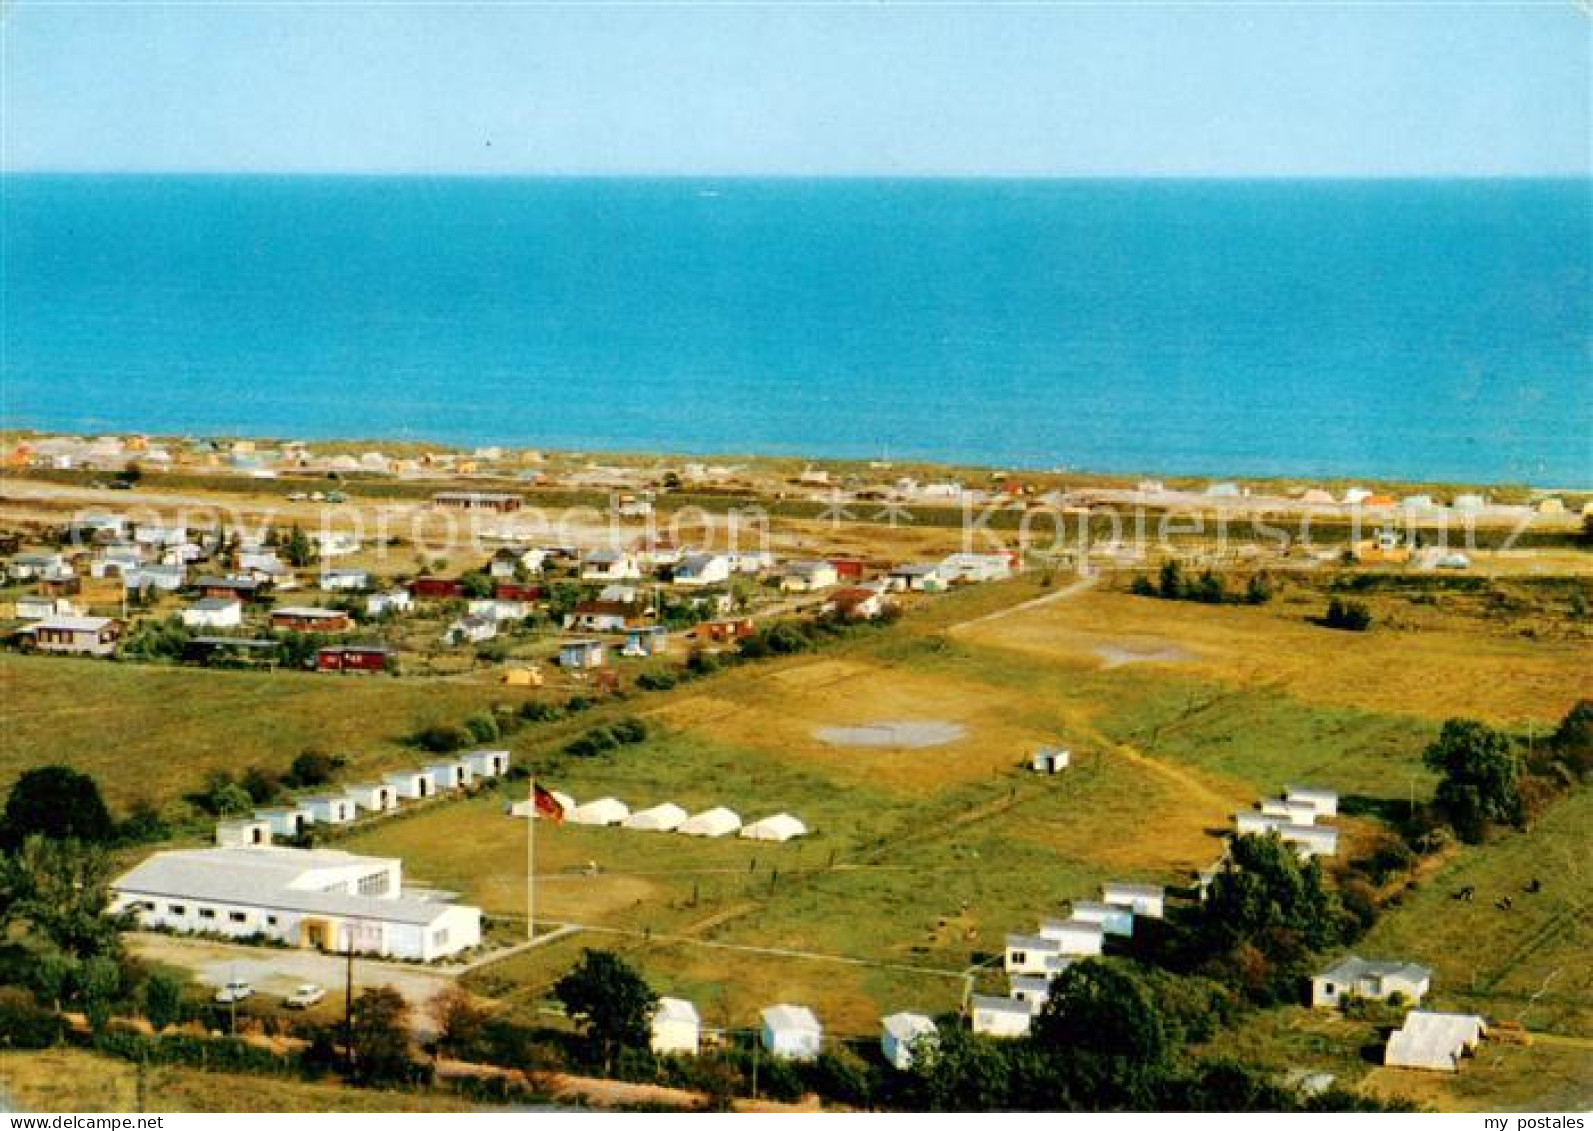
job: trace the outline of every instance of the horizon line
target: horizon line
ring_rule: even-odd
[[[607,181],[891,181],[1086,182],[1119,181],[1212,182],[1292,182],[1535,181],[1593,181],[1593,167],[1586,171],[1504,172],[1238,172],[1222,173],[1128,172],[852,172],[805,172],[513,171],[396,169],[392,170],[240,169],[184,169],[0,168],[0,179],[22,177],[267,179],[385,179]]]

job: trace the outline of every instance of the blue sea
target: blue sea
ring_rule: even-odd
[[[3,424],[41,429],[408,439],[575,449],[866,457],[1175,474],[1346,476],[1593,485],[1593,215],[1586,181],[1371,182],[668,180],[11,176],[3,179]]]

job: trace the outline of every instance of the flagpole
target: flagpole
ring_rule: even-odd
[[[535,937],[534,912],[535,908],[534,889],[535,883],[534,829],[537,818],[536,785],[534,776],[529,779],[528,800],[528,807],[526,879],[527,941],[534,941]]]

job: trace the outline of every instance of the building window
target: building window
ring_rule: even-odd
[[[378,896],[386,894],[389,890],[390,877],[387,871],[382,872],[362,877],[358,880],[357,889],[359,895],[366,896]]]
[[[1012,953],[1010,961],[1015,965],[1023,966],[1027,965],[1027,957],[1025,952],[1017,951]]]
[[[447,945],[449,937],[449,931],[445,928],[433,932],[432,941],[434,946],[442,946]]]
[[[184,905],[176,904],[170,904],[168,907],[168,913],[175,916],[182,916],[186,914],[186,909]]]
[[[229,913],[229,921],[236,923],[243,923],[247,922],[247,913],[239,911],[234,911]]]
[[[275,915],[267,915],[265,920],[268,926],[278,926],[278,917]]]
[[[216,915],[214,908],[201,908],[197,911],[200,919],[214,919]]]

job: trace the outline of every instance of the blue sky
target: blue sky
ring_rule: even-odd
[[[405,4],[71,4],[14,0],[3,18],[4,166],[9,170],[785,175],[1308,176],[1583,175],[1590,173],[1590,17],[1570,1],[1529,5],[1344,4],[858,5],[825,4],[480,6]]]

